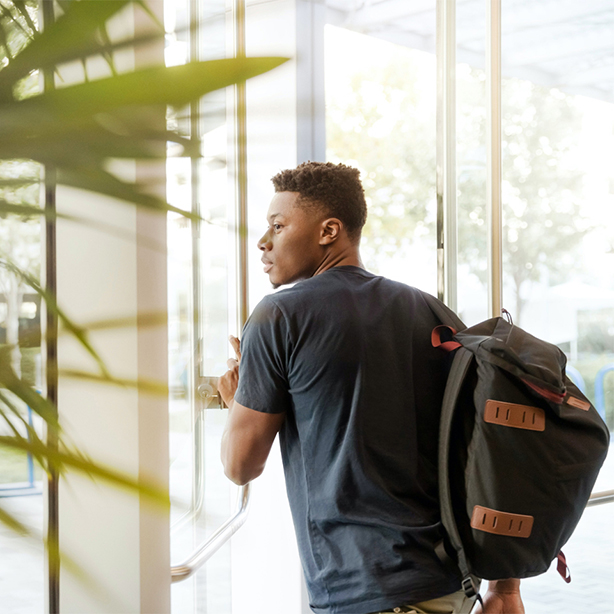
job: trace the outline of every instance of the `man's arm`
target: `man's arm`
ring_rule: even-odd
[[[479,603],[476,605],[476,614],[523,614],[525,612],[520,593],[520,580],[516,579],[508,579],[506,580],[500,580],[490,581],[488,590],[483,600],[484,604],[483,609]]]
[[[231,359],[227,362],[229,369],[219,380],[218,387],[224,401],[229,409],[229,413],[222,439],[221,458],[226,476],[235,483],[241,485],[246,484],[260,475],[263,470],[273,442],[285,419],[285,413],[267,414],[247,408],[234,401],[239,379],[239,361],[241,356],[238,338],[231,337],[231,342],[237,354],[237,360]]]

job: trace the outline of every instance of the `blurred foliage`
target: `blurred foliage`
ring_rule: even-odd
[[[329,157],[353,164],[362,169],[361,177],[369,207],[369,215],[364,232],[366,243],[376,251],[377,257],[394,255],[415,237],[430,233],[434,224],[435,186],[435,121],[434,108],[423,104],[423,99],[430,97],[412,86],[418,80],[419,66],[412,54],[399,51],[393,62],[369,65],[356,72],[350,73],[347,90],[343,100],[331,100],[327,110],[327,144]]]
[[[4,447],[0,447],[0,465],[2,468],[2,482],[8,484],[21,483],[28,482],[28,462],[27,453],[13,449]],[[43,476],[43,472],[39,465],[35,465],[34,470],[34,477],[35,481],[41,480]]]
[[[351,56],[353,49],[340,50],[335,62],[343,66],[345,83],[338,98],[327,99],[327,145],[329,158],[359,166],[369,206],[369,217],[364,231],[366,263],[374,267],[390,258],[402,258],[407,247],[426,235],[435,238],[436,212],[436,144],[435,63],[432,55],[398,46],[373,42],[373,58],[357,63]],[[502,85],[502,126],[504,283],[513,289],[516,305],[510,306],[516,322],[521,321],[528,285],[539,280],[553,286],[581,264],[576,251],[590,227],[581,210],[583,175],[573,164],[573,155],[582,127],[582,114],[575,106],[573,96],[517,79],[505,79]],[[457,75],[457,167],[459,260],[486,285],[487,277],[486,140],[485,71],[459,64]]]
[[[39,203],[40,186],[45,174],[52,189],[54,182],[118,199],[130,204],[162,212],[174,211],[189,218],[194,215],[170,206],[164,199],[149,192],[146,185],[128,182],[110,171],[111,162],[118,159],[165,159],[168,141],[176,143],[184,155],[198,156],[200,143],[165,128],[163,110],[167,104],[179,109],[208,93],[261,74],[285,62],[285,58],[242,58],[191,63],[175,67],[151,66],[129,72],[118,72],[114,59],[116,52],[154,43],[163,44],[163,26],[152,17],[152,28],[142,35],[114,40],[106,29],[109,21],[137,4],[147,11],[147,3],[128,0],[60,0],[55,3],[55,20],[42,30],[38,26],[39,6],[35,0],[0,0],[0,216],[16,246],[9,250],[3,240],[0,263],[3,274],[19,281],[20,288],[38,293],[49,311],[56,315],[65,333],[72,335],[97,363],[97,372],[71,374],[75,377],[118,384],[152,392],[166,391],[164,386],[155,382],[139,382],[113,378],[89,340],[88,331],[71,321],[56,303],[53,293],[39,285],[39,264],[27,265],[16,256],[23,247],[24,228],[45,218],[54,219],[59,215]],[[12,454],[30,453],[43,471],[64,475],[68,469],[77,470],[138,493],[161,505],[168,505],[168,494],[156,485],[130,477],[92,461],[66,440],[52,403],[33,389],[31,367],[24,367],[27,351],[16,365],[13,344],[0,347],[0,447]],[[23,410],[27,405],[45,422],[47,431],[57,439],[57,445],[49,445],[28,423]],[[83,79],[78,83],[66,83],[59,78],[63,66],[82,66]],[[91,80],[87,67],[102,57],[108,68],[108,75]],[[26,528],[0,508],[0,521],[23,533]],[[95,199],[82,198],[82,207],[95,206]],[[46,73],[46,83],[56,82],[41,92],[42,75]]]
[[[521,322],[528,284],[539,281],[551,285],[559,284],[580,267],[579,246],[591,226],[582,213],[583,172],[574,167],[573,152],[577,149],[582,128],[582,112],[576,109],[573,96],[520,79],[505,79],[502,83],[502,138],[503,260],[504,282],[513,289],[516,304],[512,305],[515,322]],[[461,260],[486,284],[487,233],[485,145],[486,140],[485,77],[483,71],[466,67],[463,73],[463,89],[471,92],[459,107],[457,160],[458,166],[459,250]]]

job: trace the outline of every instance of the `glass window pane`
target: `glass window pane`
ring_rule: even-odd
[[[368,219],[363,234],[361,252],[365,266],[372,271],[436,294],[436,149],[435,132],[436,110],[436,70],[434,48],[435,20],[435,0],[430,6],[412,7],[410,3],[399,4],[394,17],[379,7],[359,8],[343,27],[326,26],[325,43],[327,156],[329,161],[346,163],[360,169],[368,206]]]
[[[512,313],[515,322],[534,334],[560,346],[568,357],[568,374],[596,405],[610,427],[614,428],[614,257],[614,50],[611,44],[614,10],[604,11],[602,2],[564,3],[553,20],[549,2],[542,0],[531,3],[503,3],[502,166],[504,277],[504,306]],[[563,585],[554,572],[524,583],[528,611],[555,612],[566,610],[591,613],[610,610],[608,592],[614,552],[614,534],[611,529],[611,504],[587,510],[566,551],[573,579],[569,586]],[[596,489],[614,488],[614,455],[610,454]]]

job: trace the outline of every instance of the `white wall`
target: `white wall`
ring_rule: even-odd
[[[137,320],[140,313],[166,313],[166,216],[136,211],[136,207],[86,192],[60,187],[57,193],[58,210],[84,219],[80,222],[57,221],[57,254],[58,302],[79,325],[116,318],[132,318],[129,326],[96,331],[89,338],[115,377],[167,381],[167,325],[147,326]],[[60,578],[60,606],[63,614],[158,612],[170,612],[170,571],[168,510],[152,506],[138,496],[70,471],[59,483],[59,531],[61,551],[66,555]],[[60,375],[58,398],[60,420],[70,441],[96,461],[122,471],[134,478],[149,478],[165,489],[168,483],[168,397],[155,397],[128,387],[109,386]],[[58,345],[59,369],[96,370],[94,362],[69,335],[61,334]],[[116,25],[124,34],[133,28],[132,14],[123,13]],[[128,161],[120,166],[124,175],[133,176],[141,171]],[[135,57],[125,53],[118,59],[119,68],[129,68]],[[78,66],[64,75],[66,82],[79,80]],[[151,248],[152,240],[158,243],[158,249]],[[156,171],[163,178],[163,166]]]

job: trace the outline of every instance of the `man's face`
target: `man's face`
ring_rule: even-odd
[[[295,192],[279,192],[273,197],[267,215],[268,229],[257,245],[263,251],[262,260],[264,269],[274,287],[294,282],[311,277],[320,265],[324,256],[323,247],[320,243],[320,234],[324,217],[319,209],[310,207],[305,209],[296,205],[300,195]]]

